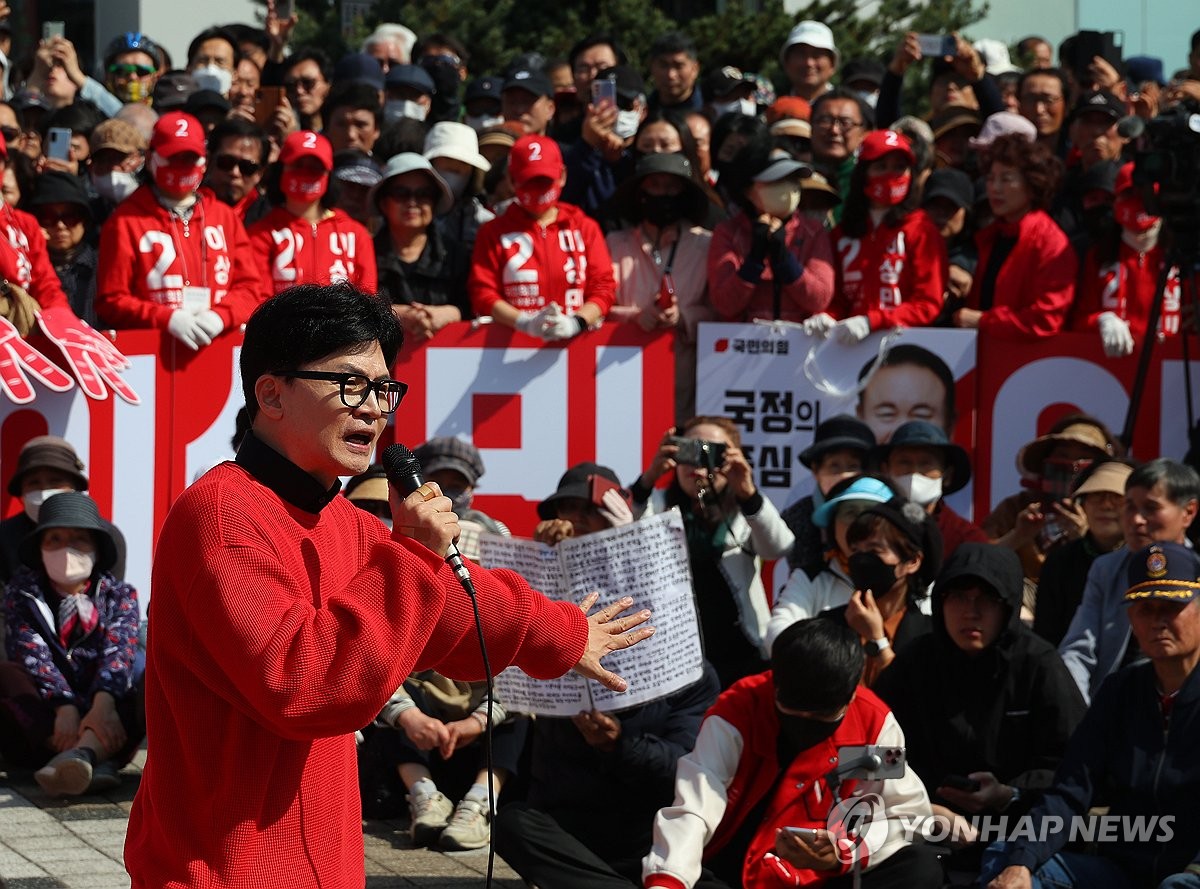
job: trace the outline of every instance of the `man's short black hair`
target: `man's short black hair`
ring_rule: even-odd
[[[260,144],[260,157],[259,162],[262,166],[267,164],[270,150],[270,144],[268,135],[257,123],[233,116],[220,121],[209,134],[207,140],[207,149],[210,163],[214,161],[222,141],[228,138],[246,138],[256,141]]]
[[[463,65],[467,65],[470,60],[470,54],[466,46],[455,36],[446,32],[435,32],[418,38],[412,49],[411,56],[414,64],[419,64],[419,60],[424,56],[430,47],[445,47],[449,49],[457,56]]]
[[[795,622],[778,636],[772,647],[771,662],[777,702],[788,709],[818,713],[833,713],[848,705],[861,679],[865,663],[865,655],[857,633],[842,621],[817,617]]]
[[[242,56],[238,40],[234,33],[224,27],[213,26],[199,33],[190,43],[187,52],[187,64],[190,66],[201,46],[205,41],[212,39],[220,39],[226,41],[232,47],[233,55],[233,66],[236,67]]]
[[[283,63],[286,71],[290,71],[300,64],[306,61],[312,61],[317,65],[323,78],[327,83],[331,81],[333,68],[333,64],[328,54],[316,47],[304,47],[293,53]]]
[[[1195,469],[1183,463],[1167,458],[1157,458],[1141,465],[1133,470],[1126,480],[1125,487],[1126,492],[1135,487],[1149,490],[1161,481],[1169,500],[1177,506],[1184,507],[1191,501],[1200,501],[1200,478]]]
[[[263,374],[292,371],[337,352],[356,346],[368,347],[378,341],[388,368],[394,363],[401,343],[401,329],[386,298],[364,293],[347,283],[325,285],[305,284],[287,289],[261,304],[247,322],[240,359],[243,392],[251,421],[258,414],[258,404],[254,387]]]
[[[595,33],[587,36],[575,43],[569,51],[567,56],[569,64],[573,69],[576,60],[582,53],[596,46],[607,45],[612,49],[619,65],[627,64],[627,58],[617,39],[614,35],[605,33]]]
[[[270,37],[264,29],[241,23],[232,23],[223,26],[225,30],[229,31],[237,41],[240,52],[240,44],[247,43],[252,44],[267,53],[270,48]]]
[[[698,59],[696,43],[687,35],[678,31],[672,31],[659,36],[650,46],[647,57],[651,60],[666,55],[674,55],[680,53],[684,53],[694,60]]]
[[[1019,99],[1023,90],[1024,84],[1030,77],[1039,76],[1047,76],[1054,77],[1060,82],[1064,101],[1069,101],[1071,93],[1068,79],[1066,73],[1060,68],[1045,68],[1041,69],[1032,69],[1023,73],[1020,78],[1017,87],[1017,95]],[[1066,119],[1064,116],[1064,125]]]
[[[107,118],[93,103],[77,99],[72,103],[55,110],[45,115],[39,127],[41,134],[44,140],[50,128],[63,128],[71,130],[72,134],[79,135],[89,139],[95,127]]]
[[[373,115],[377,127],[381,124],[382,109],[379,100],[379,92],[375,87],[361,83],[348,83],[336,88],[331,91],[321,109],[321,119],[327,128],[331,121],[334,111],[340,107],[349,109],[370,111]]]

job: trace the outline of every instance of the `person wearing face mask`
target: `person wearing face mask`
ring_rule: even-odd
[[[886,503],[872,505],[855,519],[846,532],[846,539],[852,551],[848,561],[848,573],[855,589],[846,605],[822,612],[822,618],[847,624],[860,636],[867,659],[861,682],[870,687],[895,659],[896,652],[931,630],[928,589],[942,566],[942,539],[935,522],[922,508],[899,495]]]
[[[761,136],[753,139],[735,154],[732,162],[723,168],[721,182],[741,210],[716,226],[707,261],[710,297],[720,321],[779,320],[800,322],[827,309],[834,295],[833,251],[828,234],[820,222],[798,212],[803,178],[811,169],[780,149],[769,149],[770,137],[765,127]]]
[[[19,548],[22,563],[6,585],[2,612],[8,628],[5,644],[10,663],[0,663],[0,751],[6,763],[37,769],[33,777],[50,796],[72,796],[114,789],[120,782],[119,769],[133,758],[146,731],[136,660],[139,613],[136,590],[110,573],[117,556],[115,544],[93,501],[85,494],[67,491],[48,498],[41,506],[38,523]]]
[[[138,32],[126,32],[112,39],[105,51],[103,61],[106,89],[123,104],[135,103],[150,104],[161,67],[160,63],[162,50],[155,42],[145,35]]]
[[[277,205],[268,215],[250,227],[248,235],[258,269],[271,294],[301,283],[326,284],[347,281],[364,292],[373,293],[377,286],[376,259],[371,237],[366,228],[335,207],[337,190],[331,191],[332,149],[326,137],[311,131],[297,131],[287,137],[280,152],[278,164],[267,177],[267,195]]]
[[[944,497],[959,491],[967,485],[971,477],[970,457],[964,449],[950,441],[945,431],[933,423],[918,420],[905,423],[896,429],[887,443],[877,446],[872,453],[872,459],[882,473],[894,483],[908,500],[922,507],[934,518],[942,538],[944,555],[948,558],[960,544],[967,542],[989,543],[989,537],[979,526],[960,515],[945,502]]]
[[[919,190],[912,186],[915,155],[908,137],[891,130],[872,131],[863,141],[840,222],[831,235],[838,257],[837,294],[828,312],[816,315],[805,325],[810,334],[835,335],[840,342],[853,345],[878,329],[929,325],[942,308],[948,265],[944,240],[923,209],[918,208]]]
[[[755,99],[756,84],[753,77],[745,74],[736,67],[726,66],[716,71],[705,80],[704,94],[707,98],[712,120],[716,120],[725,114],[734,113],[753,117],[757,115],[757,106]]]
[[[87,165],[89,181],[98,198],[93,204],[93,212],[99,224],[105,220],[116,206],[135,192],[140,184],[138,176],[144,166],[147,141],[132,125],[120,120],[109,120],[101,123],[93,131],[89,142],[90,150]]]
[[[899,495],[897,489],[887,480],[879,476],[856,472],[833,485],[819,508],[812,514],[811,523],[820,535],[819,545],[823,550],[804,562],[789,563],[791,571],[785,584],[776,597],[767,626],[766,640],[769,647],[780,633],[795,622],[847,604],[855,590],[854,581],[850,580],[849,563],[852,553],[847,537],[848,530],[858,516],[872,505],[888,502]]]
[[[232,32],[220,27],[212,27],[203,31],[194,38],[188,48],[186,70],[191,74],[199,90],[211,90],[226,98],[232,85],[235,71],[241,56],[236,37]]]
[[[22,501],[23,510],[0,522],[0,583],[6,583],[20,564],[19,545],[37,525],[41,504],[56,493],[88,490],[88,481],[83,464],[72,445],[59,436],[47,435],[32,438],[21,448],[15,470],[7,485],[9,495]],[[123,534],[114,526],[108,525],[107,529],[116,546],[117,558],[110,571],[119,579],[124,577],[126,546]]]
[[[425,138],[423,154],[446,183],[454,197],[454,204],[450,211],[438,217],[438,224],[461,244],[468,256],[473,250],[479,227],[495,218],[494,214],[483,205],[483,178],[493,165],[479,152],[477,132],[466,124],[448,121],[435,123]]]
[[[795,538],[772,504],[755,486],[752,469],[742,448],[739,429],[726,417],[699,415],[666,432],[651,463],[631,487],[635,516],[639,517],[678,507],[683,516],[705,656],[717,671],[723,687],[760,670],[768,650],[765,637],[769,611],[761,570],[763,561],[781,558],[790,551]],[[672,479],[666,489],[656,489],[658,480],[669,473]]]
[[[480,228],[472,258],[468,288],[474,312],[522,333],[548,341],[568,340],[601,323],[615,298],[611,259],[598,224],[579,208],[559,199],[568,175],[557,143],[544,136],[528,135],[516,140],[509,155],[508,174],[516,199],[500,216]]]
[[[592,217],[606,221],[612,212],[608,204],[619,185],[631,175],[636,162],[635,141],[640,127],[647,116],[646,89],[642,78],[633,67],[621,65],[599,71],[592,81],[592,92],[603,87],[611,88],[613,98],[597,100],[592,96],[586,97],[580,137],[565,148],[564,159],[568,175],[563,190],[563,199],[580,207]]]
[[[163,328],[193,352],[210,343],[214,337],[245,322],[265,291],[244,227],[233,209],[200,187],[207,161],[204,129],[194,117],[175,111],[160,118],[155,126],[149,162],[150,180],[115,210],[101,230],[96,306],[101,322],[115,328]]]
[[[403,118],[425,122],[429,115],[436,89],[433,79],[422,66],[410,64],[392,65],[385,75],[385,101],[383,111],[383,123],[390,123]]]
[[[504,119],[501,113],[503,79],[491,74],[473,79],[465,88],[463,102],[464,113],[463,122],[479,134],[488,128],[503,123]]]
[[[1051,783],[1085,707],[1079,692],[1053,647],[1024,626],[1020,619],[1023,569],[1013,551],[983,543],[966,543],[948,560],[933,590],[933,631],[905,648],[873,687],[905,728],[909,769],[921,776],[936,813],[955,824],[955,836],[969,839],[974,833],[965,819],[975,815],[1005,815],[1012,821],[1025,815]],[[948,866],[977,873],[983,842],[955,850]],[[975,790],[959,785],[962,778],[975,782]]]
[[[904,731],[884,702],[858,683],[865,661],[860,642],[847,626],[812,618],[795,623],[779,636],[771,653],[770,670],[744,679],[722,694],[703,720],[694,749],[678,761],[675,804],[660,810],[655,819],[652,849],[643,861],[642,886],[663,889],[717,889],[850,884],[854,854],[848,854],[839,833],[846,829],[834,808],[839,797],[849,802],[872,793],[873,818],[917,820],[931,815],[929,797],[917,774],[909,767],[901,777],[889,779],[845,779],[835,791],[828,774],[843,748],[864,745],[905,746]],[[931,849],[894,829],[860,866],[863,889],[936,889],[943,885],[943,873]],[[813,828],[811,839],[788,833],[788,827]]]
[[[450,498],[462,531],[457,545],[464,556],[479,563],[479,535],[482,531],[511,537],[511,532],[505,524],[472,506],[474,493],[485,470],[481,453],[472,443],[458,437],[435,437],[417,447],[414,452],[423,470],[425,479],[438,482],[444,495]]]
[[[698,323],[712,319],[713,312],[706,298],[705,262],[712,234],[700,224],[710,204],[703,190],[696,184],[691,163],[681,154],[649,154],[638,161],[633,176],[620,186],[615,201],[621,217],[635,223],[630,227],[609,233],[606,240],[612,259],[618,297],[608,316],[612,321],[633,322],[647,332],[670,328],[675,330],[675,417],[685,418],[694,414],[696,347],[695,340]]]
[[[1167,257],[1160,242],[1162,219],[1149,213],[1139,190],[1133,183],[1133,162],[1121,166],[1116,179],[1113,215],[1119,227],[1119,236],[1094,244],[1086,254],[1072,326],[1076,331],[1098,331],[1106,357],[1115,358],[1132,354],[1136,344],[1145,341],[1149,316],[1154,302],[1162,298],[1161,311],[1156,332],[1158,339],[1178,335],[1181,323],[1181,282],[1179,269],[1173,266],[1168,275],[1165,294],[1158,293],[1159,277]]]

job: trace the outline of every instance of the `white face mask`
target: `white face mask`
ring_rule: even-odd
[[[226,97],[233,82],[233,72],[215,65],[210,65],[195,69],[191,73],[199,89],[214,91]]]
[[[71,547],[63,547],[56,549],[41,549],[43,564],[51,580],[61,585],[70,585],[79,583],[89,578],[95,566],[95,554],[80,551]]]
[[[799,206],[801,194],[800,187],[794,179],[785,179],[777,182],[767,183],[756,183],[753,187],[755,202],[761,211],[779,219],[785,220],[789,218]]]
[[[140,184],[135,174],[124,171],[113,170],[101,176],[92,175],[92,184],[100,196],[117,203],[119,203],[136,191]]]
[[[636,135],[640,122],[640,113],[636,110],[619,110],[613,128],[614,135],[623,140],[629,139]]]
[[[878,99],[878,93],[874,92],[856,92],[856,95],[866,104],[873,109],[876,107]]]
[[[36,523],[39,518],[41,505],[50,497],[60,493],[70,492],[72,489],[67,488],[63,489],[47,489],[29,492],[23,495],[22,499],[25,513],[30,519]]]
[[[478,133],[490,126],[494,126],[504,122],[504,118],[499,115],[465,115],[464,122]]]
[[[727,102],[713,102],[712,107],[717,118],[727,113],[736,113],[752,117],[757,114],[757,105],[754,99],[750,97],[744,98]]]
[[[931,478],[918,473],[914,473],[893,479],[906,498],[912,502],[926,508],[942,497],[943,483],[941,478]]]
[[[394,122],[404,118],[408,118],[423,122],[427,115],[427,109],[422,105],[412,100],[397,100],[393,99],[386,102],[384,106],[384,116],[385,122]]]
[[[450,189],[456,200],[462,197],[471,179],[470,175],[455,171],[448,171],[439,173]]]

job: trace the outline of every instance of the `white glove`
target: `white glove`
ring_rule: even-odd
[[[870,333],[870,325],[866,316],[858,315],[837,322],[833,331],[838,341],[845,345],[853,345],[865,339]]]
[[[1133,352],[1135,343],[1131,334],[1129,324],[1111,311],[1101,313],[1098,319],[1100,335],[1105,355],[1112,358],[1128,356]]]
[[[833,317],[826,313],[818,313],[804,320],[803,324],[804,332],[812,336],[826,337],[832,329],[837,323]]]
[[[599,513],[606,518],[612,527],[619,527],[629,524],[633,521],[633,515],[629,505],[619,491],[615,489],[608,489],[602,496],[601,500],[603,505],[598,508]]]
[[[521,311],[514,324],[517,330],[527,335],[542,338],[550,307],[548,306],[537,312]]]
[[[199,323],[198,316],[184,310],[180,309],[174,311],[169,319],[167,329],[170,334],[174,336],[190,349],[197,351],[203,346],[210,344],[212,339]]]
[[[550,310],[544,325],[542,336],[547,341],[567,340],[581,333],[582,329],[579,324],[576,316],[563,313],[557,304],[552,304],[547,308]]]
[[[226,328],[221,316],[211,309],[205,309],[196,314],[196,324],[209,336],[210,340],[216,338]]]

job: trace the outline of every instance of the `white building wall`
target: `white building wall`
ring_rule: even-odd
[[[165,47],[177,68],[185,66],[187,48],[192,38],[201,31],[213,25],[240,22],[251,24],[258,23],[263,8],[250,0],[96,0],[96,45],[100,54],[114,36],[127,31],[140,31]]]

